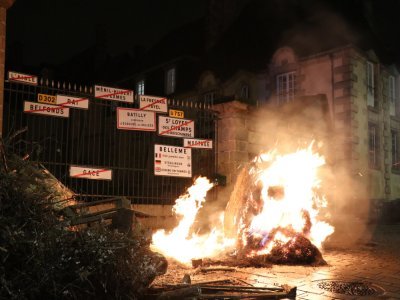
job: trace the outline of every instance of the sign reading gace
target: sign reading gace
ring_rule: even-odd
[[[85,109],[87,110],[89,106],[89,100],[88,98],[84,98],[72,96],[62,95],[57,95],[56,98],[56,104],[59,105],[72,108]]]
[[[112,170],[108,169],[93,168],[89,167],[79,166],[75,166],[71,165],[70,167],[69,174],[70,172],[70,177],[97,180],[111,180],[112,178]]]
[[[186,138],[194,138],[194,121],[192,120],[174,118],[163,116],[159,116],[158,123],[158,133],[159,135],[175,137]]]
[[[134,94],[132,90],[121,89],[96,85],[94,87],[95,93],[95,97],[107,100],[119,101],[124,102],[133,103],[134,101]]]
[[[213,149],[212,140],[206,139],[184,139],[184,147],[191,148],[196,148],[209,149]]]
[[[192,162],[191,149],[189,148],[180,147],[165,145],[161,145],[155,144],[154,147],[155,158],[154,165],[154,174],[163,176],[184,177],[192,177]]]
[[[166,113],[168,111],[167,104],[167,99],[162,97],[149,96],[145,95],[139,95],[139,101],[140,109],[143,110],[149,110],[153,111]]]
[[[8,80],[25,84],[38,85],[38,77],[33,75],[23,74],[25,73],[19,73],[11,71],[9,71],[8,74]]]

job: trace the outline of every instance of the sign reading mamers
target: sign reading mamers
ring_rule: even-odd
[[[99,98],[109,100],[125,102],[129,103],[133,103],[134,101],[134,94],[132,90],[121,89],[96,85],[94,86],[95,94],[95,98]]]
[[[180,177],[192,177],[192,162],[191,149],[189,148],[155,144],[154,146],[155,151],[154,172],[155,175],[165,176]]]
[[[184,139],[184,147],[192,148],[211,149],[213,148],[212,144],[212,140],[208,139]]]
[[[193,120],[173,118],[164,116],[159,116],[158,123],[158,134],[163,136],[167,136],[185,138],[194,138],[194,125],[195,125]]]

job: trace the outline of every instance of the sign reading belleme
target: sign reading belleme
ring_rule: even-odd
[[[183,177],[192,177],[192,162],[191,149],[189,148],[155,144],[154,147],[155,158],[154,165],[154,174],[162,176]]]
[[[71,165],[69,170],[70,176],[70,177],[77,178],[87,179],[98,180],[111,180],[112,178],[112,170],[108,169],[92,168],[93,167],[77,166]]]

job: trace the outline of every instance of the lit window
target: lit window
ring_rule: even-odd
[[[367,64],[367,101],[368,105],[374,107],[375,105],[375,100],[374,93],[375,95],[374,82],[374,64],[368,61]]]
[[[396,92],[395,81],[395,77],[393,76],[389,76],[388,85],[389,104],[390,106],[390,115],[393,116],[395,115],[396,105]]]
[[[248,85],[242,85],[241,90],[241,99],[248,99],[249,97],[249,89]]]
[[[369,139],[369,164],[371,168],[375,168],[375,169],[379,167],[378,163],[380,162],[378,161],[379,155],[379,146],[378,129],[376,125],[371,123],[368,125]]]
[[[393,130],[391,132],[392,150],[392,169],[399,170],[400,170],[400,158],[399,151],[398,132]]]
[[[176,72],[175,68],[171,68],[167,70],[166,75],[166,94],[171,94],[175,92],[176,78]]]
[[[137,82],[136,91],[137,89],[137,94],[140,95],[144,95],[144,90],[145,84],[144,80],[141,80]]]
[[[296,81],[296,77],[295,72],[289,72],[291,73],[286,73],[278,75],[277,78],[277,94],[278,104],[283,104],[287,102],[289,102],[293,100],[295,95]]]

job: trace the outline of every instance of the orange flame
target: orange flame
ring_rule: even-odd
[[[155,233],[152,238],[152,250],[160,252],[165,255],[173,258],[183,263],[189,263],[193,258],[213,257],[224,251],[228,247],[234,245],[235,240],[225,239],[223,235],[223,231],[216,228],[212,229],[209,234],[199,235],[190,232],[196,216],[204,201],[208,190],[212,188],[213,184],[205,177],[198,177],[193,185],[188,189],[188,193],[177,199],[173,210],[181,219],[177,227],[167,234],[164,230],[160,230]],[[222,228],[223,220],[220,219],[220,228]]]
[[[173,211],[181,218],[179,224],[169,233],[159,229],[152,237],[152,249],[183,263],[189,263],[191,259],[209,257],[215,257],[232,249],[240,240],[246,247],[246,236],[253,235],[264,241],[263,246],[249,252],[249,256],[264,254],[268,254],[276,243],[285,243],[293,239],[293,235],[287,233],[300,233],[306,237],[317,247],[321,247],[322,243],[334,230],[332,226],[321,219],[320,210],[327,205],[326,199],[318,193],[320,182],[317,175],[318,169],[325,164],[325,159],[321,156],[312,152],[312,143],[308,148],[286,155],[280,155],[275,151],[263,154],[254,159],[254,167],[250,169],[256,179],[256,184],[261,186],[261,210],[247,225],[243,219],[239,219],[238,234],[233,240],[224,236],[223,227],[223,213],[220,220],[208,234],[200,235],[190,232],[194,223],[198,212],[205,201],[206,194],[213,186],[206,177],[199,177],[185,195],[177,199]],[[270,192],[275,186],[282,190],[276,194]]]

